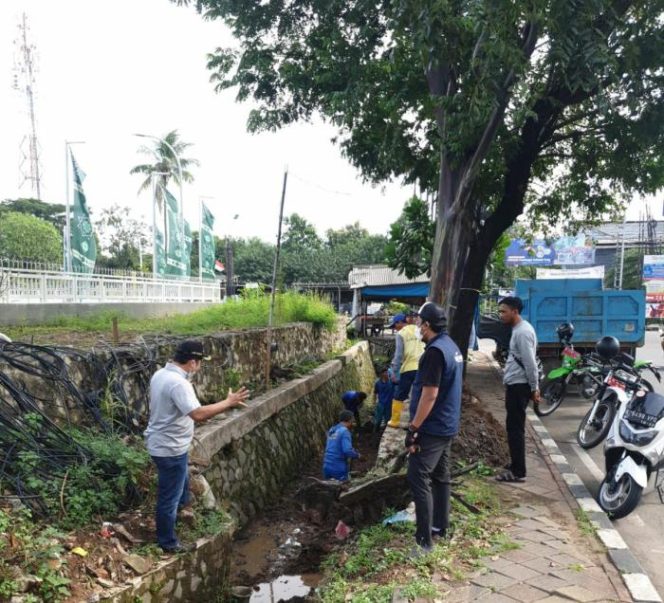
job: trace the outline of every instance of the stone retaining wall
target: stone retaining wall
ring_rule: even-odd
[[[287,483],[298,475],[300,468],[323,448],[326,430],[335,423],[342,406],[340,396],[345,389],[371,390],[375,377],[368,345],[363,341],[334,360],[325,363],[306,376],[283,385],[250,401],[248,409],[236,409],[197,428],[191,454],[192,460],[198,463],[209,483],[218,505],[231,513],[235,521],[216,537],[199,540],[196,553],[166,560],[154,569],[122,589],[109,593],[102,600],[114,603],[221,602],[228,578],[233,531],[275,499]]]
[[[75,352],[59,353],[65,360],[68,379],[78,389],[94,398],[104,397],[113,387],[122,388],[139,422],[146,423],[148,405],[147,386],[151,374],[171,357],[178,343],[184,337],[163,337],[146,343],[126,344],[115,347],[101,346],[93,350],[90,358]],[[203,364],[202,370],[195,375],[193,383],[202,402],[217,401],[230,385],[234,387],[239,383],[250,385],[263,380],[268,335],[266,328],[224,332],[200,338],[212,360]],[[336,350],[344,349],[346,339],[344,323],[341,319],[335,331],[327,331],[310,323],[296,323],[273,328],[269,338],[278,348],[272,355],[272,366],[290,366],[306,360],[323,359]],[[24,384],[27,391],[42,404],[44,411],[53,418],[77,423],[85,420],[84,404],[61,387],[54,387],[54,381],[17,370],[0,361],[0,370],[15,382]],[[134,370],[138,363],[150,367],[140,371]],[[145,362],[154,358],[152,364]]]

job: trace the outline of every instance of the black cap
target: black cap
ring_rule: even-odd
[[[205,355],[203,345],[201,342],[193,340],[187,340],[179,343],[175,351],[174,358],[178,361],[186,362],[191,359],[200,360],[210,360],[211,357]]]
[[[419,317],[434,327],[441,328],[445,328],[447,325],[447,319],[445,311],[443,307],[433,302],[427,302],[422,305],[418,312]]]

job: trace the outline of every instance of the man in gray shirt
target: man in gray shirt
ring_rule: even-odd
[[[188,450],[193,437],[195,421],[204,421],[243,403],[249,396],[248,390],[243,387],[237,393],[230,390],[225,400],[201,407],[190,380],[193,375],[200,370],[203,360],[210,360],[204,354],[202,342],[194,341],[183,341],[178,346],[171,362],[154,374],[150,383],[150,416],[148,426],[144,434],[148,451],[157,467],[158,475],[158,490],[156,510],[156,528],[158,545],[166,552],[184,552],[192,548],[181,543],[176,537],[175,526],[178,508],[186,506],[189,502],[188,463]]]
[[[526,477],[525,439],[525,428],[526,410],[530,399],[536,404],[540,401],[539,382],[539,374],[536,357],[537,339],[533,327],[520,316],[523,306],[522,300],[517,297],[506,297],[499,302],[499,315],[502,322],[512,327],[508,358],[505,365],[503,381],[505,386],[506,428],[511,461],[504,472],[496,477],[497,481],[514,482],[523,482]]]

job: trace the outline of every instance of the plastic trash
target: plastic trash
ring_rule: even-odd
[[[335,529],[335,533],[336,537],[340,540],[345,540],[350,534],[351,530],[343,521],[339,520]]]
[[[415,515],[407,509],[404,509],[385,519],[382,523],[383,527],[397,523],[415,522]]]

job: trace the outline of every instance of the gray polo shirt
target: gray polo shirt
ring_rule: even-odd
[[[187,452],[193,437],[194,429],[194,421],[188,416],[190,412],[201,406],[186,372],[173,363],[167,363],[167,365],[155,373],[150,382],[150,416],[148,426],[144,433],[147,449],[151,456],[166,457],[178,456]]]

